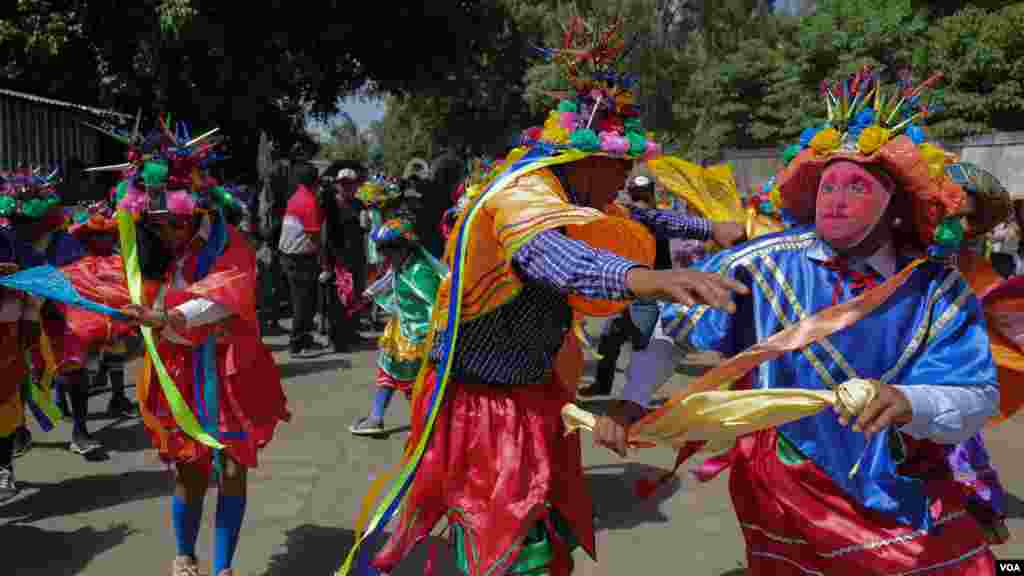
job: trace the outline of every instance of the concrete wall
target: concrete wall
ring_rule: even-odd
[[[947,150],[959,154],[964,161],[973,163],[994,174],[1009,191],[1024,195],[1024,132],[992,133],[991,134],[973,138],[960,143],[948,143],[944,145]],[[727,150],[723,152],[724,159],[732,166],[740,195],[746,195],[754,185],[758,186],[782,168],[778,159],[779,152],[774,149],[757,149],[755,150]]]

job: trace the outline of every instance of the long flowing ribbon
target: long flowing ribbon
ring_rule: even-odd
[[[62,416],[53,399],[52,386],[57,370],[56,360],[53,352],[51,343],[44,330],[40,330],[40,353],[44,364],[41,376],[38,382],[30,381],[28,388],[29,394],[28,398],[30,406],[37,421],[45,431],[51,430],[57,422],[61,420]],[[26,352],[27,360],[31,363],[31,355]]]
[[[208,434],[219,440],[219,381],[217,372],[216,349],[217,342],[215,334],[211,334],[194,354],[195,380],[197,391],[202,390],[204,411],[203,426]],[[227,238],[223,215],[218,213],[213,223],[210,237],[199,256],[195,279],[200,280],[207,276],[214,263],[224,252]],[[223,471],[223,456],[221,450],[215,450],[213,456],[214,472],[219,476]]]
[[[451,276],[448,322],[441,356],[440,369],[437,373],[432,390],[424,429],[414,449],[407,453],[406,462],[392,488],[379,506],[364,533],[359,536],[337,574],[343,576],[348,574],[363,544],[378,533],[394,516],[400,507],[415,475],[430,438],[448,383],[461,321],[463,273],[469,240],[469,232],[481,207],[496,193],[522,175],[542,168],[573,162],[587,156],[584,152],[573,150],[561,151],[557,153],[536,146],[518,161],[514,163],[469,207],[463,223],[458,232]],[[359,564],[363,572],[369,570],[368,559],[364,555]]]
[[[204,431],[171,378],[158,353],[151,328],[146,326],[140,327],[147,353],[157,374],[160,385],[176,423],[185,434],[197,441],[212,448],[220,449],[225,446]],[[133,303],[137,305],[145,305],[143,301],[142,280],[139,262],[135,224],[130,214],[120,209],[117,214],[123,263],[129,291]]]

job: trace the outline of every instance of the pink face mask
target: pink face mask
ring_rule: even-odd
[[[833,247],[840,250],[853,248],[863,241],[879,223],[891,199],[891,191],[875,176],[857,164],[849,161],[840,161],[828,166],[822,175],[817,195],[815,222],[819,235]]]

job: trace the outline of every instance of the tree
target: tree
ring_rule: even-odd
[[[255,161],[259,129],[267,130],[283,148],[309,148],[310,142],[303,126],[308,111],[322,118],[336,111],[337,98],[367,85],[378,94],[423,94],[438,98],[456,97],[475,104],[462,109],[478,115],[497,108],[490,103],[503,100],[493,76],[501,76],[508,52],[518,48],[505,11],[497,3],[465,0],[444,0],[426,3],[375,3],[353,11],[347,1],[304,3],[302,11],[278,1],[246,4],[243,19],[236,3],[183,0],[112,0],[106,3],[84,0],[19,0],[0,9],[0,62],[13,88],[66,99],[73,92],[77,101],[132,111],[140,107],[149,119],[162,110],[203,122],[204,126],[219,126],[231,136],[234,161],[245,164]],[[114,22],[131,22],[127,30],[113,26]],[[517,105],[515,94],[506,98],[508,107]]]
[[[983,133],[994,129],[1007,131],[1024,130],[1024,40],[1020,33],[1024,22],[1024,4],[1017,4],[993,11],[972,6],[935,22],[928,31],[927,50],[922,63],[922,69],[939,69],[944,75],[943,101],[946,109],[929,128],[938,137],[951,139]]]
[[[369,136],[361,132],[349,116],[345,115],[339,121],[330,126],[326,134],[319,137],[320,143],[319,149],[316,155],[318,159],[329,160],[356,160],[364,164],[368,163],[370,156],[371,141]]]

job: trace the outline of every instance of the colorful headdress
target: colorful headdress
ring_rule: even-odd
[[[371,237],[372,241],[379,245],[388,243],[399,239],[403,239],[409,242],[417,243],[418,239],[414,231],[414,227],[411,221],[403,218],[387,220],[373,231]]]
[[[61,182],[56,169],[48,173],[43,173],[41,169],[37,168],[33,170],[27,168],[19,171],[7,172],[0,172],[0,217],[5,218],[19,216],[31,219],[40,219],[47,215],[51,209],[61,203],[56,187]]]
[[[826,164],[836,160],[848,160],[859,164],[876,166],[892,177],[909,202],[915,236],[923,247],[928,247],[934,256],[947,255],[955,251],[964,235],[962,217],[966,206],[966,194],[962,187],[948,177],[945,167],[956,159],[937,145],[928,142],[923,128],[917,123],[936,111],[930,96],[925,102],[924,93],[942,77],[937,73],[920,85],[913,85],[908,73],[901,73],[897,87],[888,88],[882,84],[879,73],[866,67],[850,78],[834,84],[822,83],[821,91],[827,107],[828,120],[822,125],[804,130],[799,143],[788,147],[782,156],[786,166],[776,179],[782,208],[788,210],[796,221],[802,223],[813,222],[818,183]]]
[[[383,206],[401,197],[401,190],[398,185],[387,181],[381,178],[376,178],[367,179],[358,189],[355,195],[357,199],[369,206],[378,207]]]
[[[125,177],[116,187],[114,202],[118,209],[123,209],[136,216],[148,211],[168,211],[175,214],[187,215],[229,206],[245,210],[237,197],[204,172],[210,163],[225,158],[217,149],[222,143],[216,135],[219,129],[210,130],[196,137],[192,137],[190,127],[184,122],[177,121],[172,132],[170,118],[159,117],[159,127],[144,137],[139,133],[138,118],[133,135],[128,136],[116,131],[90,126],[111,136],[128,145],[128,163],[92,168],[86,171],[123,171]]]
[[[543,126],[529,129],[522,135],[522,144],[526,146],[544,145],[554,150],[571,149],[618,158],[654,157],[660,153],[659,147],[643,129],[633,90],[636,78],[621,71],[623,58],[629,52],[622,34],[623,20],[619,18],[604,26],[574,16],[566,27],[561,49],[537,49],[547,60],[557,62],[572,90],[548,95],[560,99],[556,110],[550,112]]]

